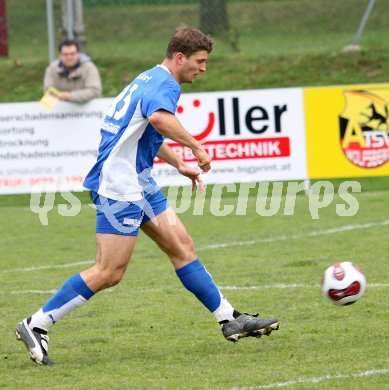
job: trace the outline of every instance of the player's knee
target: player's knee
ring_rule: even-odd
[[[116,285],[120,282],[123,276],[124,272],[124,270],[120,269],[105,269],[100,271],[100,280],[101,286],[103,289],[115,286]]]
[[[108,280],[109,286],[107,287],[112,287],[116,285],[122,280],[123,274],[124,273],[120,272],[117,271],[111,274],[109,279]]]

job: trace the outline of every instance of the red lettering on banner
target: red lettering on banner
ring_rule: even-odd
[[[202,145],[212,159],[213,161],[228,160],[235,160],[254,159],[267,158],[290,157],[290,141],[289,137],[276,137],[274,138],[270,138],[226,140],[219,140],[204,142]],[[196,161],[190,149],[180,144],[174,143],[169,145],[177,155],[187,162]],[[155,163],[159,163],[164,162],[161,160],[156,158]]]
[[[29,185],[33,186],[47,184],[54,184],[54,179],[51,175],[50,177],[31,177],[28,182],[29,184]]]
[[[0,187],[13,188],[19,187],[23,185],[24,184],[24,180],[21,178],[8,179],[6,178],[0,178]]]
[[[66,180],[67,183],[83,183],[85,176],[77,175],[78,176],[75,175],[71,176],[67,176],[65,180]]]

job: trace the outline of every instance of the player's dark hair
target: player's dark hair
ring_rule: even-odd
[[[206,50],[209,54],[212,50],[214,41],[213,39],[196,28],[188,27],[181,27],[176,30],[171,39],[168,45],[166,53],[166,58],[172,58],[174,53],[181,52],[187,57],[197,51]]]
[[[76,40],[66,39],[60,43],[58,47],[60,53],[64,46],[68,47],[69,46],[76,46],[78,52],[80,51],[80,47],[78,42]]]

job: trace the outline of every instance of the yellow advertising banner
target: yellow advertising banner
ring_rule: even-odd
[[[308,175],[312,179],[344,177],[383,176],[389,176],[389,84],[369,84],[367,85],[357,85],[314,88],[304,88],[304,97]]]

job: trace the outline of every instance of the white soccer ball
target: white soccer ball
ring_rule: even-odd
[[[337,305],[348,305],[357,301],[364,293],[366,286],[366,279],[364,274],[359,267],[351,262],[343,262],[337,263],[326,269],[323,276],[321,285],[324,296],[330,300],[333,303]]]

